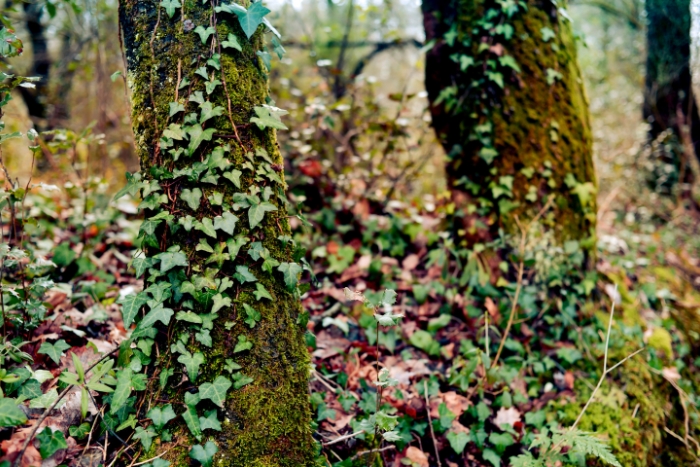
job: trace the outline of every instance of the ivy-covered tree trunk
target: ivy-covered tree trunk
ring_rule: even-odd
[[[576,46],[569,20],[561,11],[562,2],[539,0],[502,2],[489,0],[423,0],[423,9],[426,38],[434,44],[426,56],[426,86],[435,130],[447,154],[447,172],[453,196],[457,234],[468,245],[497,239],[500,231],[515,235],[542,211],[551,196],[551,204],[538,222],[538,230],[555,245],[578,243],[587,254],[587,265],[592,265],[595,235],[596,191],[588,108],[576,57]]]
[[[685,143],[688,151],[687,157],[700,156],[700,117],[692,91],[692,84],[690,68],[691,50],[691,39],[690,35],[691,19],[690,0],[645,0],[645,6],[647,17],[647,54],[644,108],[644,117],[650,123],[649,138],[652,142],[660,138],[662,154],[657,154],[662,160],[658,162],[671,163],[678,170],[670,173],[661,167],[655,167],[655,182],[669,190],[680,178],[687,182],[691,173],[687,161],[682,158]],[[684,125],[689,130],[689,134],[683,135]],[[691,140],[686,143],[684,139]]]
[[[295,249],[286,212],[285,181],[274,128],[282,129],[279,110],[269,104],[267,76],[270,58],[263,40],[277,33],[263,19],[268,10],[259,3],[222,4],[187,0],[120,0],[120,18],[131,96],[133,132],[143,172],[132,176],[124,192],[142,192],[145,219],[139,236],[143,253],[132,262],[139,276],[144,275],[145,291],[123,300],[126,328],[135,322],[130,346],[123,346],[120,358],[129,366],[119,374],[111,411],[112,417],[123,416],[125,393],[146,388],[132,404],[139,409],[135,439],[141,440],[146,457],[167,451],[162,458],[176,465],[189,465],[192,457],[204,465],[254,467],[314,465],[315,444],[312,438],[308,394],[309,358],[304,341],[305,319],[296,285],[301,268],[295,261]],[[283,51],[275,38],[276,51]]]

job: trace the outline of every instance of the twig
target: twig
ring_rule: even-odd
[[[385,447],[377,450],[368,450],[359,452],[352,457],[351,460],[354,460],[368,454],[384,452],[392,449],[396,449],[396,445],[389,445]]]
[[[430,410],[428,394],[427,378],[424,381],[424,396],[426,404],[426,408],[432,440],[434,445],[434,449],[438,467],[442,467],[440,460],[438,447],[432,423],[432,419],[430,414]]]
[[[177,442],[176,444],[172,446],[160,454],[154,457],[138,463],[132,464],[134,467],[148,463],[153,461],[156,459],[160,458],[166,454],[168,452],[178,446]]]
[[[340,442],[357,436],[365,433],[364,429],[359,431],[351,433],[347,435],[342,436],[331,441],[326,443],[323,443],[323,446],[329,446]]]
[[[569,428],[569,432],[573,431],[577,426],[588,408],[594,399],[603,382],[609,373],[634,356],[644,350],[644,348],[639,349],[608,369],[608,359],[609,343],[615,308],[615,302],[613,301],[611,308],[606,336],[605,340],[604,359],[603,373],[600,378],[590,397],[579,414],[573,425]],[[565,438],[563,438],[551,448],[555,451],[563,442]]]
[[[524,270],[525,254],[525,245],[527,238],[530,229],[549,208],[554,200],[554,196],[550,195],[548,201],[532,220],[523,228],[519,222],[517,216],[515,218],[516,222],[520,228],[521,232],[521,236],[519,246],[519,256],[518,275],[516,289],[511,308],[508,322],[500,342],[498,350],[491,367],[495,367],[498,362],[513,323],[516,313],[519,296],[522,290]]]
[[[116,463],[116,462],[122,453],[125,453],[127,449],[133,449],[134,446],[140,442],[138,440],[130,445],[122,447],[116,454],[113,460],[109,465],[108,467],[113,467],[114,463]],[[133,434],[132,432],[132,435],[126,440],[129,440]]]

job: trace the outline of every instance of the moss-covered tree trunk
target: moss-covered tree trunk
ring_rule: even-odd
[[[645,0],[645,6],[647,17],[647,54],[644,106],[644,117],[650,123],[649,136],[651,142],[661,137],[663,154],[658,154],[664,162],[673,164],[678,170],[669,177],[669,172],[660,167],[655,171],[660,185],[670,189],[681,178],[688,182],[691,173],[687,160],[682,158],[684,143],[688,149],[688,157],[700,155],[700,117],[692,92],[692,84],[690,68],[691,52],[691,40],[690,33],[691,21],[690,0]],[[684,125],[689,130],[686,137],[683,133]],[[684,139],[691,140],[686,143]]]
[[[435,43],[426,55],[426,84],[435,130],[447,154],[447,173],[455,207],[457,235],[469,244],[497,239],[499,231],[519,235],[518,221],[523,227],[540,212],[552,195],[552,204],[538,223],[544,235],[559,246],[571,241],[578,241],[591,259],[594,246],[596,190],[587,102],[576,58],[576,46],[570,23],[559,8],[562,4],[546,0],[499,2],[488,0],[423,0],[423,9],[426,38]]]
[[[294,262],[295,249],[287,219],[284,175],[274,127],[282,128],[277,109],[269,106],[265,37],[272,34],[260,21],[266,10],[261,3],[239,2],[244,7],[192,0],[120,0],[120,18],[131,96],[133,131],[143,173],[132,177],[128,187],[141,188],[146,219],[139,233],[144,254],[133,261],[138,274],[145,273],[145,290],[125,305],[125,325],[130,327],[129,310],[136,309],[130,356],[120,355],[135,376],[131,386],[139,390],[138,374],[148,375],[147,391],[136,405],[142,429],[136,432],[148,456],[169,450],[163,458],[175,465],[189,465],[193,457],[206,465],[214,451],[213,466],[312,466],[315,448],[311,433],[308,393],[309,359],[304,341],[305,315],[301,307],[297,282],[301,267]],[[164,425],[162,414],[170,413],[169,404],[178,416]]]

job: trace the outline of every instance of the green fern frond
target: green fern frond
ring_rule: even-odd
[[[622,467],[611,451],[609,446],[604,442],[595,436],[595,433],[584,432],[576,429],[569,430],[555,434],[553,438],[555,444],[560,443],[564,445],[570,446],[571,450],[570,452],[574,454],[579,453],[588,456],[592,456],[601,460],[606,463],[615,467]]]

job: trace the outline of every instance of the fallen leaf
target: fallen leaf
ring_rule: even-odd
[[[675,367],[667,367],[662,369],[662,376],[666,379],[671,382],[675,382],[681,378],[681,376],[678,371]]]
[[[402,268],[406,271],[411,271],[415,269],[418,265],[420,260],[417,254],[410,254],[403,260],[402,264]]]
[[[414,446],[409,446],[404,454],[404,457],[412,462],[415,466],[422,467],[429,467],[429,463],[428,456],[422,451],[418,448]]]
[[[502,407],[497,413],[494,423],[502,430],[504,429],[504,425],[510,424],[508,425],[514,426],[517,421],[518,423],[521,419],[521,415],[519,411],[513,407],[506,409]]]
[[[455,391],[450,391],[440,395],[448,409],[455,414],[458,419],[466,409],[472,405],[469,399],[456,393]]]
[[[489,297],[487,297],[484,304],[486,309],[488,312],[493,322],[496,323],[500,322],[501,317],[500,312],[497,306],[493,300]]]

